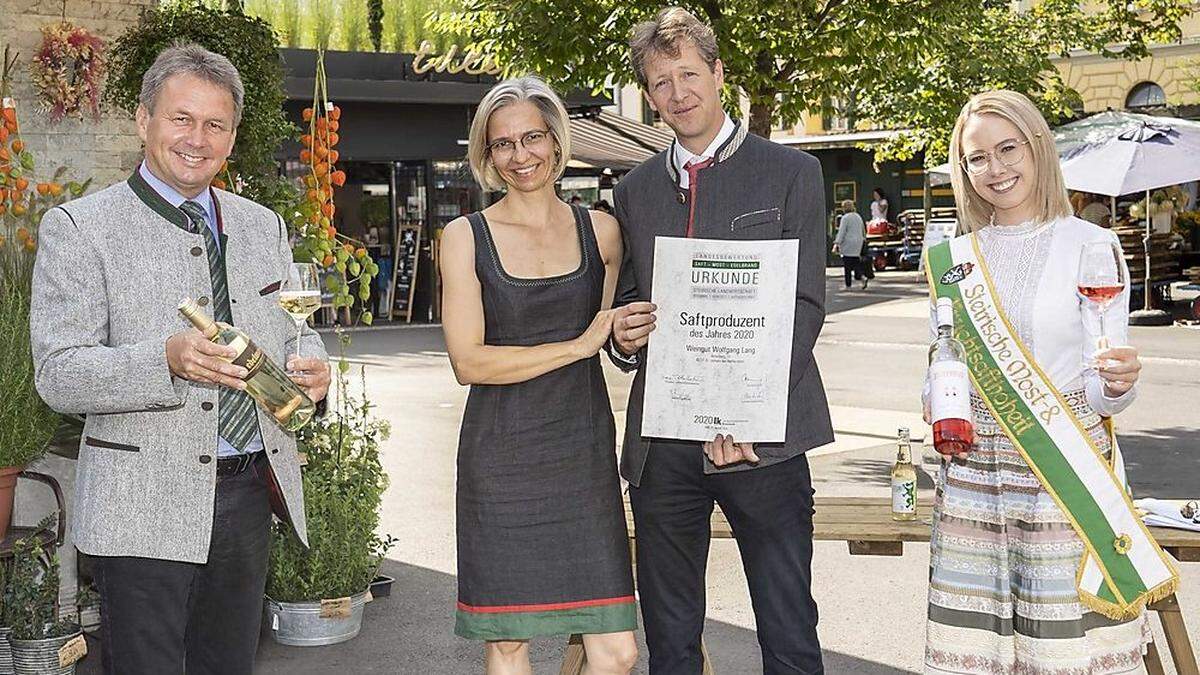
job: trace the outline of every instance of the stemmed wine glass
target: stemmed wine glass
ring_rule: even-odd
[[[1105,313],[1126,288],[1127,282],[1126,273],[1119,244],[1109,241],[1085,242],[1080,253],[1078,284],[1078,292],[1095,307],[1098,313],[1100,328],[1100,337],[1097,345],[1097,349],[1105,349],[1109,347],[1105,326]]]
[[[281,283],[278,299],[280,307],[291,316],[297,328],[296,357],[300,358],[300,343],[303,325],[312,314],[320,307],[321,303],[317,266],[312,263],[290,263],[286,277]]]

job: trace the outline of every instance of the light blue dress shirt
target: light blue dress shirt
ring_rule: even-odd
[[[174,207],[178,208],[188,199],[179,193],[173,188],[156,177],[143,162],[139,168],[140,175],[158,194]],[[220,247],[220,233],[218,229],[214,204],[210,190],[206,190],[190,200],[200,204],[204,208],[206,223],[212,232],[215,240]],[[224,439],[218,436],[218,457],[235,456],[243,452],[247,454],[262,451],[265,447],[260,434],[256,434],[243,451],[239,451]]]

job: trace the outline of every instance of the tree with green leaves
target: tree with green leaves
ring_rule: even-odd
[[[368,15],[365,0],[349,0],[339,5],[339,22],[341,30],[340,47],[350,51],[366,51],[369,37],[367,31]]]
[[[679,4],[713,27],[718,39],[731,108],[741,101],[749,103],[749,130],[766,137],[775,124],[794,125],[806,112],[827,112],[836,104],[853,106],[852,115],[881,127],[901,130],[896,138],[877,149],[877,159],[902,159],[927,149],[927,162],[943,154],[954,117],[972,92],[1002,86],[1029,94],[1052,116],[1068,111],[1071,95],[1050,62],[1050,56],[1079,48],[1125,59],[1146,56],[1149,45],[1179,39],[1179,22],[1190,10],[1190,0],[1044,0],[1025,10],[997,0],[682,0]],[[533,71],[563,88],[584,87],[598,90],[610,82],[633,83],[626,42],[633,25],[653,17],[664,5],[658,0],[465,0],[460,10],[436,12],[431,24],[436,31],[463,34],[471,47],[497,56],[508,74]],[[1120,53],[1108,46],[1122,44]]]
[[[382,38],[384,11],[383,6],[383,0],[368,0],[368,25],[371,43],[375,51],[378,52],[382,50]]]

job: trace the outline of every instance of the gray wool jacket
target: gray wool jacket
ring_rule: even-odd
[[[797,239],[799,246],[798,274],[785,443],[757,444],[758,465],[740,464],[719,469],[704,459],[706,473],[747,470],[776,464],[834,440],[825,391],[812,351],[824,320],[826,249],[824,186],[820,164],[813,156],[749,134],[740,123],[728,141],[716,151],[715,164],[699,173],[695,190],[693,237],[740,240]],[[655,236],[684,236],[691,206],[689,192],[680,189],[671,146],[634,169],[616,186],[615,209],[624,239],[625,253],[615,305],[650,300]],[[615,353],[610,341],[608,350],[615,364],[623,370],[637,370],[629,399],[621,460],[621,476],[639,486],[646,459],[656,439],[641,435],[645,380],[643,352],[628,360]]]
[[[76,497],[72,515],[76,547],[88,555],[129,556],[199,563],[207,560],[213,521],[217,461],[217,387],[176,378],[169,371],[165,355],[166,338],[191,326],[176,310],[185,296],[207,303],[212,291],[203,236],[186,231],[187,217],[157,194],[136,171],[130,179],[48,211],[42,220],[33,282],[31,328],[36,388],[55,411],[86,414],[77,467]],[[216,190],[234,324],[246,332],[278,364],[295,349],[296,325],[276,304],[279,287],[292,257],[282,218],[264,207],[228,192]],[[290,522],[301,541],[308,543],[300,471],[294,438],[256,407],[265,448],[283,504],[276,514]],[[307,328],[299,346],[303,356],[327,357],[319,335]]]

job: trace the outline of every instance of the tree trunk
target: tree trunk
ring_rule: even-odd
[[[750,113],[749,132],[770,140],[774,119],[774,114],[777,106],[776,101],[777,92],[774,86],[755,91],[747,91],[750,101]],[[775,58],[772,52],[764,49],[759,51],[755,57],[755,67],[758,73],[776,72]]]
[[[765,99],[751,98],[750,111],[749,132],[768,139],[771,137],[774,114],[774,98]]]

